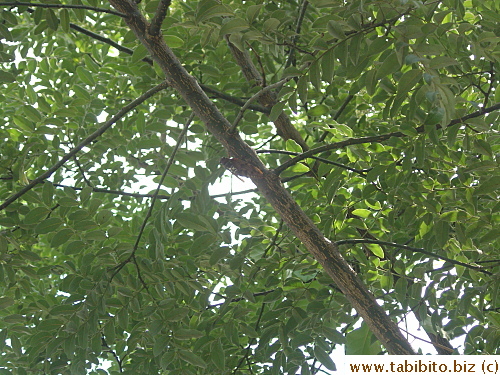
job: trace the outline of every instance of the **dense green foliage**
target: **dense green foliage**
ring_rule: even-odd
[[[283,109],[310,149],[330,144],[331,149],[295,164],[281,174],[297,202],[331,241],[340,241],[342,252],[388,313],[401,323],[414,311],[423,329],[445,348],[452,338],[455,354],[500,354],[499,268],[500,264],[499,196],[500,10],[494,0],[396,1],[229,1],[172,1],[162,28],[168,45],[232,123],[245,102],[261,88],[245,79],[224,36],[240,50],[247,52],[267,85],[292,76],[277,94],[277,104],[270,110],[253,101],[237,128],[269,168],[275,168],[304,151],[297,142],[276,137],[274,122]],[[225,183],[219,197],[210,196],[209,188],[227,173],[218,163],[226,153],[202,125],[175,91],[167,87],[130,111],[45,180],[0,211],[0,373],[83,374],[104,359],[112,361],[108,373],[161,374],[307,374],[335,367],[328,354],[336,345],[345,344],[348,354],[377,354],[383,350],[336,287],[258,193],[243,199]],[[119,15],[106,2],[65,0],[66,9],[56,0],[48,7],[2,5],[0,29],[0,203],[61,160],[65,154],[102,126],[103,122],[164,79]],[[149,18],[155,13],[159,1],[143,0],[139,7]],[[172,162],[155,203],[152,181],[158,184],[170,158]],[[138,194],[139,187],[147,187],[148,194]]]

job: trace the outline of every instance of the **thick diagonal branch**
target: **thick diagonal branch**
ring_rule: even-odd
[[[262,77],[254,65],[247,51],[241,51],[227,39],[228,45],[237,63],[240,67],[247,81],[251,82],[255,82],[255,84],[261,86],[264,82]],[[282,137],[284,140],[291,139],[301,146],[305,152],[309,149],[305,141],[297,129],[293,125],[288,115],[283,111],[274,122],[278,135]],[[272,108],[277,102],[276,96],[271,90],[262,95],[258,99],[260,104],[268,108]]]
[[[206,95],[197,82],[184,68],[160,35],[152,36],[147,33],[149,25],[139,11],[136,3],[131,0],[110,0],[111,4],[119,11],[129,15],[125,20],[165,73],[167,82],[178,92],[203,122],[208,130],[226,149],[229,155],[251,164],[262,171],[262,175],[253,179],[259,190],[301,242],[322,266],[349,300],[352,305],[367,323],[372,331],[391,354],[415,354],[408,341],[404,338],[394,321],[390,319],[365,286],[342,257],[337,246],[325,237],[293,199],[281,183],[279,177],[271,171],[266,169],[256,154],[241,138],[239,134],[230,132],[231,125]]]

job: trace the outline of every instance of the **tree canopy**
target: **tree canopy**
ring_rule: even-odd
[[[0,2],[0,308],[0,374],[119,374],[312,374],[336,368],[329,352],[343,344],[347,354],[410,354],[420,351],[415,328],[404,324],[413,315],[438,354],[499,354],[500,340],[500,221],[499,126],[500,8],[495,0],[409,1],[405,0],[215,1],[52,0],[45,3]],[[228,181],[244,180],[244,190],[232,189]]]

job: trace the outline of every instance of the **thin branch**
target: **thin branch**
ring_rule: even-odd
[[[111,353],[117,363],[119,368],[119,372],[121,373],[123,372],[122,363],[123,360],[121,360],[115,351],[108,345],[106,340],[104,336],[101,337],[102,344],[105,348],[106,347],[108,352]]]
[[[362,176],[366,176],[367,171],[354,168],[347,166],[343,164],[332,161],[324,158],[313,156],[309,157],[311,158],[320,161],[324,163],[334,165],[339,167],[356,173]],[[288,151],[280,150],[260,150],[256,151],[258,154],[263,153],[291,155],[301,155],[301,153],[297,152]]]
[[[402,331],[411,336],[415,339],[425,343],[433,345],[435,348],[438,347],[444,351],[446,353],[437,353],[442,355],[445,354],[451,354],[456,350],[454,349],[438,343],[434,341],[434,342],[421,338],[404,329],[405,328],[401,328]],[[427,331],[425,333],[429,334]],[[435,336],[437,335],[432,335]]]
[[[72,23],[70,23],[70,28],[94,39],[109,45],[113,47],[119,51],[127,54],[132,55],[134,51],[132,49],[123,46],[108,38],[102,36],[79,26]],[[209,86],[200,83],[201,88],[206,92],[210,93],[216,97],[237,105],[242,107],[246,102],[246,101],[219,91]],[[258,104],[252,103],[254,104],[249,105],[248,108],[262,113],[269,114],[271,109]],[[145,57],[141,60],[152,66],[154,61],[149,57]]]
[[[247,102],[237,97],[235,97],[219,91],[209,86],[200,83],[201,88],[206,92],[212,94],[216,97],[227,101],[242,107]],[[248,108],[257,111],[267,114],[270,114],[270,109],[255,103],[249,105]]]
[[[132,251],[129,257],[116,267],[115,271],[111,277],[110,282],[126,264],[133,260],[137,268],[139,267],[135,258],[135,254],[137,250],[148,221],[152,214],[155,203],[163,182],[167,175],[169,170],[175,159],[175,156],[186,134],[190,124],[194,117],[194,112],[189,118],[186,123],[183,129],[178,138],[175,146],[168,160],[167,164],[161,177],[156,190],[153,195],[151,203],[142,224],[137,237]],[[147,286],[141,278],[141,281],[147,290]]]
[[[400,137],[404,136],[404,134],[399,132],[393,132],[395,133],[384,134],[386,135],[373,136],[357,138],[352,138],[318,147],[305,152],[289,160],[273,170],[275,173],[279,174],[291,166],[307,158],[309,158],[316,154],[320,153],[334,149],[339,149],[348,146],[356,144],[371,143],[380,142],[388,139],[393,136]]]
[[[275,169],[274,172],[278,174],[297,163],[316,154],[335,149],[339,149],[348,146],[357,144],[381,142],[389,139],[392,137],[404,137],[407,135],[399,131],[375,136],[352,138],[318,147],[307,151],[291,159]],[[481,116],[483,115],[500,109],[500,102],[492,106],[472,113],[463,117],[451,121],[446,127],[453,126],[465,122],[469,119]],[[414,129],[419,133],[423,133],[425,130],[424,124]],[[444,126],[436,125],[436,129],[440,129]]]
[[[76,156],[73,156],[73,160],[75,163],[81,174],[84,181],[89,187],[93,187],[92,183],[87,179],[85,172],[81,164]]]
[[[251,83],[254,86],[264,86],[263,83],[265,80],[258,71],[255,66],[247,51],[240,51],[235,45],[230,42],[228,35],[225,36],[230,50],[236,62],[240,67],[243,74],[247,81]],[[278,135],[284,139],[284,140],[291,139],[295,140],[302,148],[305,151],[309,149],[307,144],[298,130],[293,125],[291,120],[287,114],[282,110],[278,117],[273,122],[276,128]],[[270,108],[276,105],[277,101],[275,93],[270,91],[259,97],[260,104]]]
[[[153,194],[132,193],[116,190],[112,190],[103,188],[99,188],[90,186],[93,192],[102,193],[112,194],[116,195],[125,196],[136,198],[152,198]],[[57,187],[70,188],[74,190],[79,191],[83,190],[83,188],[72,186],[62,184],[58,184],[54,183],[53,185]],[[170,199],[170,195],[166,195],[158,194],[156,199]]]
[[[126,54],[132,55],[134,51],[132,49],[122,46],[110,39],[102,36],[86,29],[72,23],[70,23],[70,28],[92,38],[107,44],[115,48],[121,52],[128,53]],[[152,58],[146,57],[141,60],[153,66]]]
[[[461,266],[481,272],[489,275],[493,274],[482,267],[468,264],[436,254],[435,252],[428,251],[424,249],[420,248],[412,247],[391,242],[382,241],[369,239],[348,239],[346,240],[342,240],[336,241],[336,245],[351,244],[355,244],[370,243],[375,244],[395,247],[411,251],[420,253],[425,254],[433,258],[437,258],[453,264]]]
[[[160,0],[154,16],[151,21],[151,23],[149,29],[150,34],[154,36],[159,35],[161,28],[163,22],[166,16],[168,9],[169,8],[171,4],[171,0]]]
[[[333,120],[337,121],[347,106],[354,97],[354,95],[350,94],[346,97],[346,98],[341,106],[338,110],[333,117]],[[322,135],[319,140],[319,142],[323,142],[328,134],[330,132],[326,131],[322,134]],[[331,128],[334,126],[330,126]]]
[[[162,82],[124,107],[114,116],[93,133],[66,154],[55,164],[49,169],[38,177],[33,180],[18,192],[10,196],[5,202],[0,205],[0,210],[4,209],[14,202],[41,182],[48,178],[70,159],[80,151],[84,147],[92,142],[100,136],[114,124],[132,110],[143,102],[168,86],[166,82]]]
[[[293,78],[293,76],[289,76],[273,84],[267,86],[263,88],[251,97],[247,101],[240,110],[238,114],[229,131],[234,132],[238,124],[242,118],[244,113],[251,103],[262,95],[271,90],[283,86],[287,82]]]
[[[297,21],[295,32],[295,34],[292,38],[292,43],[290,44],[294,45],[297,43],[301,31],[301,27],[305,16],[306,10],[309,4],[309,0],[303,0],[299,13],[299,15]],[[295,47],[291,47],[285,66],[285,69],[294,63]]]
[[[125,14],[113,10],[84,5],[57,4],[32,3],[28,2],[0,2],[0,7],[4,7],[8,6],[17,7],[23,6],[32,7],[51,8],[64,9],[62,8],[71,9],[82,9],[91,10],[97,12],[112,14],[121,17],[125,17]]]
[[[150,194],[132,193],[115,190],[112,190],[101,188],[92,187],[92,192],[112,194],[137,198],[153,198],[154,194]],[[229,195],[233,196],[257,192],[258,190],[254,188],[236,192],[231,192],[213,195],[209,196],[212,198],[219,198],[224,197]],[[61,184],[52,184],[57,187],[70,188],[77,191],[81,191],[83,188]],[[169,195],[165,195],[160,194],[156,195],[157,199],[169,199],[172,197]],[[191,200],[195,197],[193,196],[181,200]]]

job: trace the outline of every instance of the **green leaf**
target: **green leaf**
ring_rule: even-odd
[[[308,82],[307,77],[305,76],[301,76],[298,81],[297,84],[297,89],[299,97],[303,104],[307,102],[308,90],[307,86]]]
[[[48,26],[53,30],[57,30],[59,24],[59,20],[52,9],[48,8],[49,9],[45,9],[45,14]]]
[[[53,198],[55,189],[52,183],[48,181],[45,181],[43,185],[42,196],[43,202],[48,206],[52,205]]]
[[[310,116],[321,116],[327,114],[331,110],[330,107],[327,106],[323,104],[320,104],[313,107],[309,110],[307,114]]]
[[[132,63],[136,63],[140,61],[144,58],[148,56],[149,52],[148,51],[144,45],[140,44],[135,48],[133,53],[132,56],[132,60],[131,58]],[[92,84],[88,82],[82,79],[82,81],[87,82],[85,83]],[[92,76],[88,77],[91,78],[93,82],[93,80]]]
[[[176,219],[180,224],[186,228],[191,229],[197,231],[206,231],[211,232],[215,234],[216,232],[213,226],[209,224],[206,218],[186,212],[176,214]]]
[[[260,4],[256,5],[250,5],[247,9],[246,13],[247,19],[249,23],[253,23],[254,21],[257,17],[260,12],[263,5],[264,4]]]
[[[222,247],[215,249],[211,254],[209,262],[210,265],[214,265],[218,263],[218,262],[229,254],[229,251],[230,249],[226,247]]]
[[[39,223],[50,213],[50,210],[44,207],[35,207],[35,208],[28,212],[25,217],[23,221],[24,225],[29,225]]]
[[[367,243],[366,245],[367,247],[373,254],[374,255],[380,258],[384,258],[385,255],[383,250],[381,246],[377,244],[373,244]]]
[[[61,9],[59,13],[60,19],[59,17],[61,29],[65,32],[69,32],[70,28],[70,18],[69,13],[67,9]]]
[[[401,65],[398,60],[397,55],[397,54],[393,52],[384,60],[382,64],[377,70],[376,79],[380,79],[399,70]]]
[[[89,85],[90,86],[94,86],[95,84],[94,77],[93,79],[92,73],[91,73],[83,67],[82,66],[78,66],[76,69],[76,73],[82,82]]]
[[[490,177],[485,180],[480,182],[478,187],[474,190],[474,195],[479,195],[488,194],[500,189],[500,176],[496,175]]]
[[[195,366],[200,367],[205,369],[207,366],[206,362],[199,356],[189,351],[185,350],[179,350],[178,354],[181,359]]]
[[[422,76],[422,72],[418,69],[413,69],[404,73],[399,80],[397,92],[397,96],[405,97],[410,90],[419,82]]]
[[[210,357],[211,360],[219,370],[223,371],[226,368],[225,355],[224,349],[220,341],[221,340],[217,340],[212,346]]]
[[[38,331],[55,331],[59,329],[63,323],[61,320],[57,319],[43,319],[37,327]]]
[[[164,39],[167,45],[171,48],[179,48],[183,46],[184,44],[184,40],[174,35],[164,35]]]
[[[456,59],[445,56],[439,56],[430,60],[428,64],[429,67],[433,69],[438,69],[453,65],[457,65],[460,64],[456,60]]]
[[[16,76],[8,71],[0,70],[0,82],[9,83],[13,82],[16,80]]]
[[[236,33],[245,30],[249,28],[249,25],[246,20],[245,20],[241,18],[234,18],[228,21],[229,22],[224,23],[220,30],[220,35],[222,36],[228,34]]]
[[[73,230],[68,228],[64,228],[57,232],[54,236],[51,241],[51,247],[57,247],[65,243],[73,236],[74,232]]]
[[[58,305],[52,308],[49,312],[50,315],[70,315],[74,313],[79,310],[80,307],[77,305],[62,304],[64,305]]]
[[[169,311],[166,317],[166,320],[169,321],[179,321],[183,319],[189,312],[189,310],[187,307],[183,307],[181,308],[177,308]]]
[[[266,33],[272,32],[276,30],[280,24],[281,23],[280,20],[279,20],[275,18],[270,18],[263,22],[263,31]]]
[[[334,76],[335,70],[335,60],[334,49],[332,48],[325,52],[321,58],[321,64],[322,80],[326,82],[332,82]]]
[[[327,29],[329,34],[338,39],[344,39],[345,37],[345,33],[343,29],[343,27],[340,23],[333,20],[330,20],[327,24]]]
[[[204,336],[206,335],[202,332],[194,329],[185,329],[179,328],[174,331],[174,336],[176,339],[183,340],[187,340],[195,338],[199,338]]]
[[[294,140],[290,139],[289,138],[286,142],[286,149],[287,151],[298,152],[302,152],[302,150],[301,146],[297,144]]]
[[[14,304],[15,300],[9,297],[0,297],[0,309],[4,310],[5,309]]]
[[[199,6],[196,15],[196,22],[199,23],[203,22],[211,18],[216,17],[221,17],[223,16],[230,17],[234,15],[230,8],[223,5],[219,5],[219,3],[214,0],[209,0],[207,1],[203,1],[199,2]]]
[[[371,215],[371,211],[366,209],[356,209],[352,211],[352,214],[358,216],[363,217],[361,218],[366,218],[370,216]]]
[[[269,120],[271,121],[275,121],[279,116],[282,112],[286,104],[286,102],[282,101],[284,102],[279,102],[275,104],[272,108],[269,116]]]
[[[38,122],[42,119],[42,117],[37,109],[31,106],[29,106],[25,105],[27,106],[23,106],[23,111],[26,117],[30,119],[31,121]]]
[[[332,371],[336,371],[336,367],[335,364],[328,353],[325,352],[322,348],[317,345],[314,348],[314,355],[319,362],[324,365],[327,369]]]
[[[319,60],[317,60],[313,62],[309,68],[309,80],[318,91],[321,89],[321,76],[320,65],[318,61]]]
[[[62,220],[58,218],[52,217],[44,220],[38,224],[35,228],[35,233],[40,234],[44,234],[48,233],[53,232],[59,228],[62,224]]]
[[[379,342],[375,341],[375,342],[372,341],[373,335],[367,325],[363,323],[360,328],[358,328],[348,333],[346,337],[346,355],[371,355],[378,354],[381,349]]]
[[[85,243],[84,242],[80,240],[76,240],[71,242],[65,247],[64,252],[66,255],[70,255],[78,253],[85,247]]]

